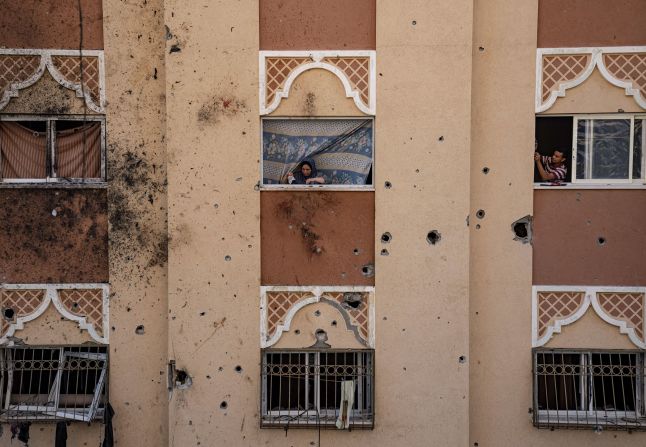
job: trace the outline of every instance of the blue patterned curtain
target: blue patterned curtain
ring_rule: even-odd
[[[310,158],[314,160],[319,175],[324,177],[326,184],[355,185],[365,185],[369,179],[373,156],[373,120],[343,119],[288,119],[274,120],[263,120],[263,184],[273,184],[286,183],[286,175],[296,168],[303,159]]]

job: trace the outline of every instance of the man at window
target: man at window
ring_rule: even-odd
[[[555,150],[552,156],[544,156],[537,152],[534,155],[534,160],[540,176],[543,181],[549,181],[556,182],[565,180],[567,173],[567,169],[565,165],[565,158],[563,152]]]

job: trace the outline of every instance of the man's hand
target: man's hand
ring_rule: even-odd
[[[540,161],[540,159],[541,155],[537,152],[535,152],[534,155],[534,160],[536,161]]]

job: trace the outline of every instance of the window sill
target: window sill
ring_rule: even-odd
[[[552,186],[544,183],[534,183],[534,190],[547,189],[571,189],[569,190],[578,189],[615,189],[638,190],[646,189],[646,184],[642,183],[570,183]]]
[[[106,189],[109,183],[105,182],[88,182],[84,183],[70,182],[49,182],[37,183],[35,182],[31,183],[23,182],[25,183],[0,182],[0,189]]]

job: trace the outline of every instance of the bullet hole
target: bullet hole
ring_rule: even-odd
[[[474,447],[478,447],[479,446],[478,442],[474,442]]]
[[[362,274],[366,277],[373,277],[374,275],[374,265],[370,264],[367,264],[362,267]]]
[[[607,240],[603,237],[599,237],[597,240],[598,245],[601,246],[605,245],[606,241]]]
[[[175,387],[179,389],[188,389],[192,384],[192,379],[185,370],[176,370],[175,375]]]
[[[224,261],[231,261],[231,256],[227,255],[226,255],[224,259],[226,260]]]
[[[75,301],[72,305],[72,307],[74,310],[78,310],[79,306],[80,305],[76,302]]]
[[[519,241],[525,244],[531,242],[532,234],[532,216],[528,215],[512,223],[511,227],[514,234],[514,240]]]
[[[4,317],[8,320],[12,320],[15,314],[15,311],[11,308],[5,308],[3,312]]]
[[[466,357],[464,356],[460,356],[458,359],[459,363],[464,364],[466,361]]]
[[[314,313],[315,316],[318,317],[322,314],[321,313],[319,310],[316,310]]]
[[[234,369],[236,373],[241,373],[243,369],[242,368],[240,365],[236,365]]]
[[[346,292],[343,296],[343,300],[342,305],[347,308],[358,309],[362,302],[362,294],[355,292]]]
[[[412,22],[413,27],[414,26],[418,23],[414,20]]]
[[[386,249],[382,249],[380,253],[382,257],[383,256],[389,256],[389,251]]]
[[[487,175],[490,171],[490,168],[486,167],[485,166],[482,170],[483,174]]]
[[[217,208],[215,209],[219,208],[219,204],[215,203],[213,206],[215,207],[213,208]]]
[[[483,219],[485,216],[485,211],[481,209],[479,209],[476,213],[476,217],[480,219]]]
[[[484,52],[485,48],[481,46],[480,45],[479,50],[480,52]]]
[[[387,321],[387,317],[384,316],[383,319],[385,321]]]
[[[254,186],[254,190],[257,191],[261,190],[260,189],[260,187],[259,183],[256,183]]]
[[[178,44],[173,44],[170,49],[169,53],[174,53],[181,52],[181,49]]]
[[[222,401],[220,404],[220,409],[225,410],[228,408],[228,403],[226,401]]]
[[[143,335],[145,333],[144,326],[145,325],[138,325],[135,330],[135,333],[138,335]]]
[[[481,225],[480,224],[476,224],[476,227],[474,228],[479,229],[481,228]]]
[[[297,329],[294,331],[296,335],[300,335],[301,332],[300,329]]]
[[[386,232],[382,234],[381,238],[381,242],[384,243],[388,243],[391,241],[392,237],[390,233],[388,232]]]
[[[158,78],[158,71],[156,67],[154,69],[153,79],[157,80]]]
[[[427,234],[427,238],[426,239],[429,244],[434,245],[438,243],[441,239],[441,235],[437,230],[433,230]]]
[[[387,189],[391,189],[392,187],[392,183],[390,181],[386,181],[384,184],[385,188]]]
[[[203,316],[207,313],[203,311],[198,314],[201,316]]]
[[[353,250],[353,254],[356,256],[358,256],[360,254],[360,250],[356,248]]]
[[[622,108],[618,109],[618,113],[624,113],[624,109],[620,109]]]
[[[331,322],[331,326],[335,327],[337,326],[337,322],[338,321],[334,320]]]
[[[438,141],[442,142],[443,140],[444,142],[444,137],[442,136],[441,135],[438,139]]]

